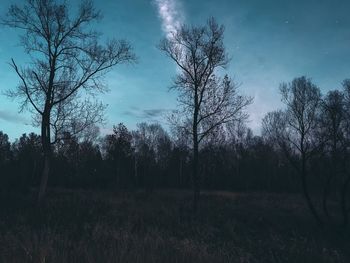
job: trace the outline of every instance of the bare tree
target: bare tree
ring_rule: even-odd
[[[62,133],[68,131],[72,134],[78,133],[87,127],[101,120],[103,105],[97,102],[86,99],[88,95],[94,95],[98,92],[106,90],[101,78],[107,71],[117,64],[134,61],[135,57],[128,42],[121,40],[110,40],[104,45],[99,44],[99,34],[90,28],[91,23],[100,19],[100,13],[94,9],[91,1],[82,2],[75,16],[69,15],[69,9],[65,2],[59,3],[54,0],[26,0],[24,6],[12,5],[9,9],[7,15],[3,20],[3,24],[16,29],[20,29],[25,32],[21,37],[21,43],[31,60],[27,67],[20,68],[12,58],[11,65],[19,77],[21,82],[17,89],[9,91],[8,95],[21,100],[21,110],[28,109],[35,114],[35,123],[40,123],[42,144],[44,157],[44,168],[42,174],[38,199],[39,203],[43,199],[46,189],[50,168],[52,149],[52,145]]]
[[[346,149],[344,132],[345,116],[345,99],[344,95],[341,91],[335,90],[333,91],[329,91],[322,101],[321,106],[321,118],[319,119],[320,125],[320,135],[324,143],[324,152],[328,158],[329,155],[331,161],[330,170],[327,174],[323,192],[322,204],[324,212],[327,218],[331,221],[331,215],[328,209],[328,199],[331,192],[332,185],[337,182],[335,179],[343,172],[341,160],[345,157],[345,153]]]
[[[292,160],[291,151],[291,146],[289,142],[288,144],[287,123],[286,115],[285,111],[279,110],[271,112],[266,114],[262,121],[262,133],[263,137],[271,141],[273,145],[277,145],[287,156],[288,160],[289,158],[294,166],[295,162]]]
[[[349,149],[350,137],[350,79],[343,80],[343,84],[344,100],[345,116],[344,131],[346,138],[346,148],[347,150]],[[350,181],[350,176],[349,167],[347,167],[347,171],[342,183],[341,196],[341,206],[343,217],[343,225],[347,227],[349,220],[350,207],[349,209],[348,204],[347,198],[349,198],[348,187],[349,189]],[[345,157],[349,158],[349,156],[348,151],[347,152],[347,156]],[[348,160],[347,165],[349,162]]]
[[[113,134],[106,136],[104,142],[104,146],[106,153],[106,160],[110,161],[112,169],[114,170],[116,178],[115,182],[117,187],[119,188],[126,185],[127,170],[129,163],[132,159],[133,151],[131,144],[132,138],[131,134],[123,123],[119,123],[117,126],[113,126]]]
[[[315,134],[318,125],[317,118],[321,101],[321,96],[319,88],[311,82],[311,80],[304,77],[294,79],[290,84],[285,83],[281,84],[280,89],[283,101],[287,107],[284,111],[281,110],[273,112],[267,114],[263,120],[263,134],[273,140],[282,150],[288,159],[301,176],[302,186],[303,193],[310,211],[317,221],[321,224],[321,220],[311,200],[307,183],[307,174],[308,176],[307,165],[311,156],[318,152],[320,145]]]
[[[285,83],[281,84],[280,89],[282,97],[282,101],[287,107],[285,112],[280,112],[278,117],[279,121],[274,125],[276,134],[280,134],[277,137],[289,159],[300,174],[302,183],[302,190],[308,206],[311,212],[317,221],[321,224],[321,220],[316,210],[310,197],[309,190],[307,183],[307,177],[308,173],[307,168],[307,163],[311,156],[317,152],[318,148],[317,138],[314,133],[318,124],[317,119],[317,115],[321,100],[321,96],[319,88],[311,82],[311,80],[304,77],[296,78],[290,83]],[[294,161],[292,154],[288,154],[292,152],[299,154],[299,161]],[[280,129],[279,131],[275,129]]]
[[[169,37],[162,40],[159,47],[165,54],[175,62],[180,72],[175,78],[173,87],[179,91],[179,102],[183,110],[181,113],[186,124],[191,123],[190,127],[186,132],[192,136],[193,152],[193,177],[194,203],[194,210],[197,210],[200,191],[200,178],[198,170],[198,155],[200,142],[218,127],[229,122],[247,117],[243,109],[251,103],[252,99],[238,95],[236,87],[232,81],[226,76],[222,78],[218,77],[217,72],[220,68],[224,68],[228,65],[229,59],[226,53],[223,42],[224,32],[224,27],[218,25],[213,18],[208,20],[206,26],[190,27],[183,25]]]

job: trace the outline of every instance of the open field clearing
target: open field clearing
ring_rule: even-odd
[[[180,190],[165,190],[152,193],[136,192],[100,192],[55,190],[50,193],[43,208],[36,208],[34,199],[30,196],[1,196],[0,237],[0,262],[219,262],[350,262],[349,249],[350,241],[348,234],[339,229],[318,229],[305,206],[301,197],[297,195],[252,193],[204,192],[201,197],[200,210],[195,217],[192,212],[191,192]]]

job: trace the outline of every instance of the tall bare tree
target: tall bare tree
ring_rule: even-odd
[[[329,155],[331,162],[330,169],[326,177],[323,193],[323,198],[322,203],[324,212],[327,218],[331,221],[331,215],[328,209],[328,198],[331,193],[331,189],[337,186],[336,183],[337,179],[343,172],[343,165],[342,159],[344,159],[346,150],[344,127],[345,121],[345,98],[343,92],[336,90],[329,91],[322,101],[321,106],[321,117],[319,121],[321,125],[320,130],[320,135],[324,143],[324,152],[328,158]]]
[[[21,43],[31,60],[26,67],[19,67],[12,58],[11,65],[19,77],[21,82],[17,88],[8,92],[9,96],[20,99],[21,103],[21,110],[28,109],[35,114],[35,122],[41,126],[41,135],[44,158],[44,168],[42,174],[38,199],[40,203],[45,193],[50,169],[52,146],[59,136],[68,131],[72,134],[78,133],[87,127],[101,120],[103,105],[97,102],[87,99],[88,96],[106,90],[101,78],[109,69],[118,64],[135,61],[135,57],[129,43],[123,40],[110,40],[104,45],[99,44],[99,34],[91,29],[91,24],[101,18],[100,13],[95,10],[91,1],[83,1],[74,16],[69,14],[69,9],[65,1],[61,2],[53,0],[26,0],[23,6],[12,5],[2,22],[9,27],[22,30]]]
[[[345,114],[345,120],[344,131],[346,138],[346,146],[347,152],[346,157],[349,158],[349,154],[350,134],[350,79],[347,79],[343,81],[344,102]],[[343,179],[341,193],[341,206],[343,217],[343,226],[347,226],[349,222],[349,218],[350,208],[348,207],[349,197],[349,191],[348,191],[350,184],[350,175],[348,164],[346,169],[347,171]],[[347,161],[347,165],[349,162],[350,161]]]
[[[301,177],[303,193],[310,211],[317,221],[321,224],[321,220],[314,206],[310,196],[307,182],[308,174],[307,167],[309,159],[319,150],[318,136],[314,136],[318,126],[317,115],[319,111],[321,100],[321,96],[319,88],[308,79],[304,77],[296,78],[290,83],[284,83],[280,85],[280,89],[282,97],[282,101],[286,106],[286,111],[278,111],[267,114],[263,121],[263,132],[274,139],[284,152],[291,163],[297,170]]]
[[[179,70],[179,72],[174,81],[174,86],[179,92],[179,102],[183,110],[181,113],[185,118],[185,123],[190,123],[191,128],[186,131],[192,136],[193,152],[193,177],[194,203],[194,210],[197,210],[200,191],[200,178],[198,168],[198,155],[200,142],[209,134],[222,125],[229,122],[247,117],[244,108],[251,103],[252,99],[238,95],[236,87],[227,75],[221,79],[217,74],[220,68],[224,69],[230,62],[223,43],[224,33],[224,27],[219,25],[212,17],[205,26],[191,27],[183,25],[169,37],[162,40],[159,47],[167,56],[175,62]]]

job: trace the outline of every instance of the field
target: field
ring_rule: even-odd
[[[50,190],[46,203],[39,209],[34,204],[34,195],[29,194],[23,195],[1,195],[0,230],[0,262],[124,262],[264,262],[268,263],[281,262],[350,262],[350,241],[349,234],[340,229],[334,228],[321,229],[316,225],[306,209],[301,196],[288,194],[206,192],[201,195],[200,211],[195,215],[191,212],[191,195],[190,191],[170,190],[157,191],[153,193],[137,192],[100,192],[57,190]]]

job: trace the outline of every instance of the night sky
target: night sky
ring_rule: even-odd
[[[95,5],[103,14],[103,20],[93,27],[102,32],[104,38],[124,38],[130,41],[138,58],[137,65],[124,65],[118,66],[106,76],[105,81],[111,91],[100,96],[101,101],[109,105],[106,113],[107,123],[101,130],[103,134],[109,132],[114,124],[122,122],[132,129],[140,122],[144,121],[166,123],[162,116],[176,107],[176,93],[167,91],[177,70],[174,64],[159,51],[156,47],[160,40],[181,23],[194,24],[204,24],[208,17],[212,16],[225,26],[225,43],[232,60],[228,72],[240,86],[240,92],[254,97],[254,102],[249,108],[250,117],[248,126],[258,133],[262,118],[264,114],[281,106],[278,90],[279,83],[304,75],[311,77],[324,93],[331,89],[340,88],[343,80],[350,77],[350,0],[278,0],[186,0],[132,0],[127,1],[109,0],[96,0]],[[19,43],[19,35],[21,31],[0,27],[0,92],[15,87],[19,80],[8,64],[12,57],[19,65],[24,65],[28,59]],[[26,132],[39,132],[37,128],[31,126],[31,116],[27,113],[18,113],[18,103],[0,94],[0,129],[8,134],[11,140]],[[23,1],[1,0],[0,15],[4,14],[11,3],[19,3]],[[67,1],[74,7],[79,1]]]

